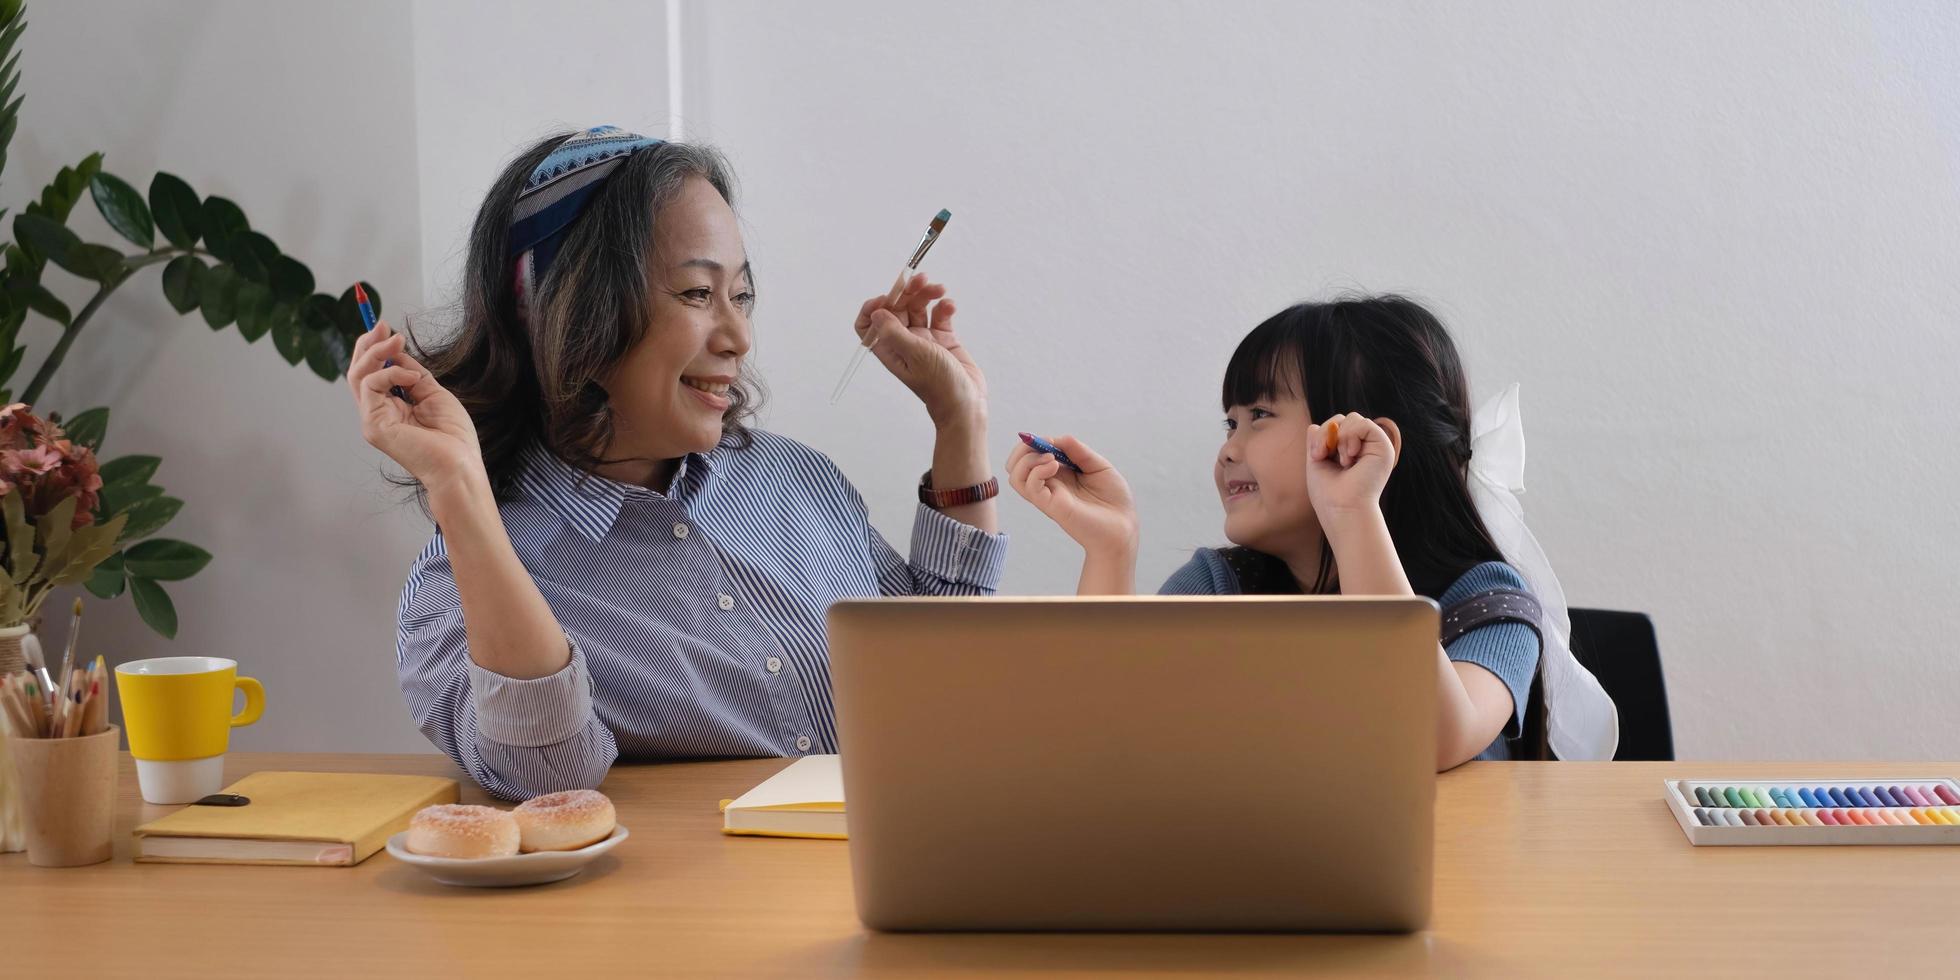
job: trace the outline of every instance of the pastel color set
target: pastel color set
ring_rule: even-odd
[[[1960,783],[1942,777],[1878,782],[1847,780],[1790,780],[1778,781],[1666,780],[1668,803],[1691,843],[1698,845],[1801,844],[1960,844]]]

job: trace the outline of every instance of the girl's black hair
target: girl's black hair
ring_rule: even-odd
[[[1435,599],[1474,565],[1504,559],[1474,507],[1469,488],[1471,417],[1467,381],[1456,347],[1438,318],[1415,302],[1399,295],[1378,295],[1295,305],[1262,322],[1241,342],[1228,364],[1221,393],[1225,411],[1279,396],[1304,396],[1312,420],[1322,420],[1347,412],[1394,420],[1402,432],[1401,452],[1382,492],[1381,510],[1406,574],[1415,592]],[[1251,549],[1233,548],[1224,551],[1247,593],[1294,593],[1302,590],[1284,562]],[[1337,589],[1332,550],[1324,543],[1314,593]]]

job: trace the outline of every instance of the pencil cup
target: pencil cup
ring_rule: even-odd
[[[111,855],[121,729],[112,725],[100,734],[70,738],[13,738],[8,740],[19,783],[24,813],[27,849],[30,864],[43,867],[68,867],[90,865],[109,860]]]

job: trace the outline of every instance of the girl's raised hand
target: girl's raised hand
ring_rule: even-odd
[[[1008,458],[1009,485],[1091,554],[1114,555],[1135,551],[1139,524],[1127,481],[1107,460],[1076,438],[1065,435],[1051,441],[1083,470],[1079,474],[1065,467],[1057,458],[1017,442]]]
[[[1306,478],[1309,499],[1323,526],[1357,515],[1379,514],[1380,496],[1397,458],[1396,443],[1389,433],[1396,425],[1391,419],[1372,420],[1358,413],[1348,413],[1308,427],[1309,447]]]

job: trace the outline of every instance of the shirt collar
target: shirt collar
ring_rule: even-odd
[[[729,442],[725,441],[707,454],[695,453],[683,457],[666,494],[640,486],[612,480],[569,464],[537,442],[523,450],[519,484],[525,496],[543,504],[591,541],[599,542],[611,531],[627,499],[682,499],[690,486],[697,486],[710,473]]]

